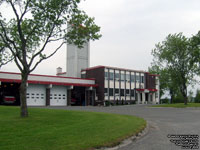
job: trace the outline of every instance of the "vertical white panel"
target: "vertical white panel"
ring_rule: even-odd
[[[29,86],[27,88],[27,105],[30,106],[45,106],[46,104],[46,86],[44,85],[29,84]]]
[[[76,46],[72,44],[67,44],[67,63],[66,67],[67,65],[66,71],[67,69],[67,76],[70,77],[81,77],[81,70],[84,69],[88,68],[89,66],[90,60],[89,56],[90,52],[90,46],[89,42],[83,45],[83,48],[79,48]]]
[[[64,86],[56,86],[52,85],[54,86],[50,89],[50,106],[66,106],[67,104],[67,88]]]

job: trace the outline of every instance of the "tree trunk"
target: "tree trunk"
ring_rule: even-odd
[[[21,117],[28,117],[28,112],[26,99],[27,85],[28,73],[23,73],[25,72],[21,73],[21,79],[20,92],[20,96],[21,110],[21,115],[20,113]]]
[[[184,104],[187,105],[188,98],[187,95],[187,87],[185,83],[184,82],[183,87],[182,94],[184,98]]]
[[[170,96],[171,96],[170,100],[170,104],[174,103],[173,102],[174,94],[173,90],[170,89]]]

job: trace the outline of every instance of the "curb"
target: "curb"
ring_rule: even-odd
[[[144,129],[141,131],[136,135],[130,137],[120,142],[120,144],[113,147],[104,147],[96,149],[94,150],[118,150],[118,149],[126,146],[137,140],[141,138],[147,134],[149,130],[149,124],[147,121],[147,124],[145,128],[146,129]]]

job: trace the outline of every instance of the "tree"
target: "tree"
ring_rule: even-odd
[[[175,86],[176,82],[173,81],[173,78],[171,78],[171,74],[170,73],[166,68],[162,68],[161,65],[156,64],[155,60],[151,65],[152,66],[148,68],[150,69],[148,69],[150,73],[161,75],[159,76],[160,86],[160,98],[164,95],[166,91],[170,91],[169,92],[171,98],[170,99],[170,103],[173,103],[175,96],[177,93],[178,89],[176,85]]]
[[[8,19],[3,16],[3,12],[0,11],[0,59],[1,65],[3,65],[12,60],[13,60],[19,69],[21,73],[20,97],[21,107],[21,117],[27,117],[28,115],[26,100],[27,79],[29,74],[43,61],[53,56],[66,42],[73,43],[79,47],[83,47],[82,46],[86,41],[98,39],[102,36],[99,34],[100,28],[94,22],[94,18],[88,17],[85,12],[80,10],[78,7],[80,0],[0,0],[0,7],[7,5],[12,11],[14,15],[13,15],[11,19]],[[48,44],[56,41],[57,46],[54,50],[47,53],[46,48]],[[69,25],[67,28],[67,23]]]
[[[197,72],[199,64],[199,55],[196,54],[199,53],[199,46],[196,46],[200,43],[196,42],[195,44],[194,35],[192,38],[188,38],[183,35],[181,33],[173,35],[171,34],[167,36],[165,40],[160,43],[156,44],[155,49],[151,50],[154,57],[154,63],[158,64],[158,66],[162,68],[161,70],[165,69],[169,74],[169,79],[173,86],[177,86],[177,88],[180,92],[184,98],[184,102],[186,106],[187,102],[187,89],[188,85],[192,83],[194,80],[194,76]]]

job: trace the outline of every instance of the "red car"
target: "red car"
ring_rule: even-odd
[[[4,96],[3,99],[3,103],[6,104],[12,104],[16,102],[16,98],[13,96]]]

